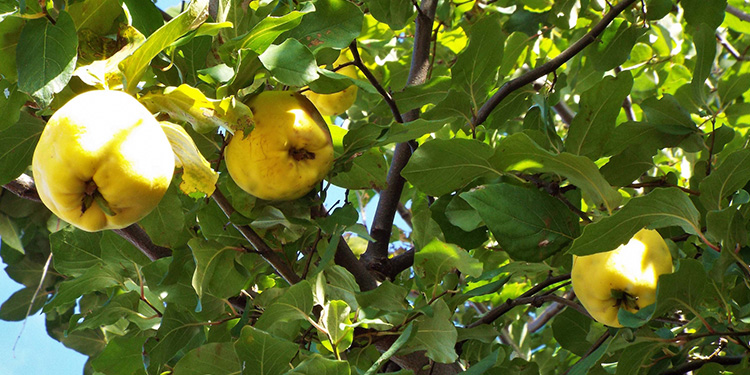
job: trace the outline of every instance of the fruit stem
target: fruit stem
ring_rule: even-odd
[[[111,208],[106,200],[101,194],[98,189],[98,187],[94,181],[90,179],[86,184],[84,195],[82,199],[81,214],[82,215],[96,202],[97,204],[104,213],[109,216],[115,216],[116,214]]]
[[[638,311],[639,307],[637,304],[638,297],[621,290],[611,289],[611,293],[612,297],[616,300],[615,307],[619,307],[621,306],[630,311]]]

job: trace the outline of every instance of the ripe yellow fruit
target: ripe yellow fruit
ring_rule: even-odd
[[[94,231],[124,228],[146,216],[159,202],[169,186],[174,170],[174,154],[167,138],[153,115],[133,97],[121,91],[96,90],[83,93],[70,100],[52,115],[44,129],[33,155],[32,168],[37,189],[43,203],[58,217],[85,231]]]
[[[343,113],[352,106],[356,99],[357,95],[358,87],[352,84],[343,90],[332,94],[322,94],[316,93],[310,90],[304,92],[304,94],[316,107],[321,114],[325,116],[335,116]],[[349,65],[335,72],[353,78],[357,78],[357,68],[353,65]],[[334,67],[351,61],[343,51],[334,63]]]
[[[617,317],[620,307],[634,313],[655,302],[658,277],[663,274],[672,273],[672,258],[666,243],[656,230],[642,229],[627,243],[611,251],[584,256],[574,256],[571,277],[573,288],[579,300],[595,320],[612,327],[622,327]]]
[[[259,198],[267,200],[290,200],[300,198],[311,190],[320,182],[331,169],[334,157],[332,140],[327,125],[312,103],[300,94],[288,91],[265,91],[251,98],[247,103],[253,113],[255,128],[247,137],[242,131],[236,132],[225,149],[225,158],[228,170],[233,180],[245,191]]]

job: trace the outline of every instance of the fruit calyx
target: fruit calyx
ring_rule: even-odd
[[[640,309],[637,303],[638,297],[621,290],[611,289],[611,293],[612,297],[616,300],[614,306],[618,307],[622,307],[626,309],[632,311],[636,311]]]
[[[289,151],[289,155],[297,161],[306,160],[311,160],[315,159],[315,154],[311,152],[304,149],[290,148]]]
[[[95,202],[105,214],[109,216],[115,216],[116,214],[111,208],[105,198],[101,194],[95,181],[91,180],[86,183],[86,188],[82,199],[81,214],[82,216]]]

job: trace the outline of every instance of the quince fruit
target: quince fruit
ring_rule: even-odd
[[[352,106],[356,99],[358,87],[353,84],[341,91],[329,94],[316,93],[310,90],[303,93],[315,106],[322,116],[335,116],[343,113]],[[349,65],[335,72],[353,78],[357,78],[357,68],[353,65]],[[343,51],[334,63],[334,67],[351,61]]]
[[[37,189],[42,202],[58,217],[83,230],[91,232],[107,229],[119,229],[133,224],[148,214],[159,202],[169,186],[175,167],[174,154],[167,138],[154,116],[132,96],[120,91],[96,90],[83,93],[70,100],[52,115],[43,131],[33,156],[32,169]]]
[[[654,303],[656,299],[657,280],[660,275],[673,272],[672,258],[666,243],[656,230],[642,229],[628,242],[611,251],[582,256],[574,256],[571,277],[573,288],[580,302],[595,320],[612,327],[622,327],[617,318],[620,307],[634,313],[640,309]]]
[[[246,103],[252,110],[255,127],[249,134],[239,131],[234,134],[225,150],[225,157],[227,168],[233,180],[244,190],[252,195],[265,200],[292,200],[302,197],[324,178],[331,169],[334,157],[332,139],[326,123],[313,104],[301,94],[288,91],[265,91],[253,97]]]

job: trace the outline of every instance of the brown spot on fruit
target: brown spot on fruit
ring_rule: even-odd
[[[292,148],[289,151],[289,155],[293,157],[296,161],[307,160],[311,160],[315,159],[315,154],[304,149],[300,149]]]

